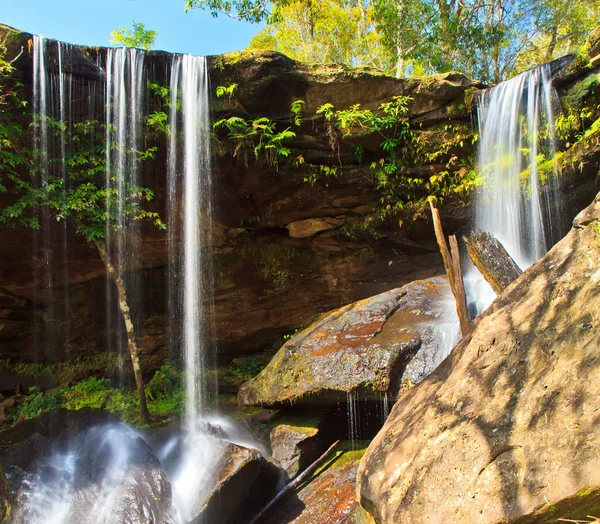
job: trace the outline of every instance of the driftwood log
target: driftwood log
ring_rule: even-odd
[[[450,237],[450,241],[452,252],[449,250],[442,227],[439,213],[431,198],[429,200],[433,221],[435,233],[452,292],[455,298],[457,312],[459,319],[461,330],[463,336],[467,335],[471,329],[471,322],[466,301],[466,297],[460,264],[458,245],[455,236]]]
[[[503,245],[490,233],[478,230],[474,230],[468,235],[463,237],[469,256],[474,264],[496,293],[499,294],[522,274],[521,270],[507,252]]]

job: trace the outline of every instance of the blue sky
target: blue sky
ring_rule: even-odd
[[[147,28],[156,30],[158,35],[154,49],[202,55],[218,54],[244,49],[261,26],[233,20],[223,16],[216,19],[206,12],[196,9],[184,14],[184,0],[0,0],[0,22],[21,30],[77,44],[108,46],[110,38],[110,32],[120,26],[131,26],[132,20],[145,23]]]

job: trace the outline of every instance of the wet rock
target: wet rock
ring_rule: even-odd
[[[257,512],[275,493],[281,478],[280,471],[266,460],[258,450],[246,448],[230,443],[223,454],[220,462],[214,470],[213,478],[206,484],[211,487],[201,508],[195,517],[190,518],[190,524],[239,524],[251,520],[251,515]]]
[[[23,421],[12,427],[0,432],[0,464],[14,466],[27,470],[33,465],[39,456],[47,455],[54,451],[63,450],[71,438],[97,425],[120,421],[118,417],[106,411],[88,408],[83,408],[77,411],[60,409],[45,413],[39,417]]]
[[[600,403],[596,386],[600,380],[600,321],[597,314],[600,308],[600,194],[593,205],[580,215],[570,233],[508,288],[481,317],[472,334],[461,341],[437,371],[399,399],[385,425],[369,447],[360,465],[358,492],[361,504],[377,522],[459,522],[514,523],[553,522],[560,518],[582,520],[597,513],[599,491]]]
[[[7,524],[12,521],[12,515],[13,495],[3,470],[0,466],[0,524],[4,523]]]
[[[354,492],[359,462],[365,451],[364,449],[353,451],[349,449],[349,443],[345,442],[344,446],[347,450],[339,452],[321,468],[317,472],[300,490],[296,495],[291,495],[282,500],[273,511],[265,520],[263,524],[280,524],[284,523],[305,524],[356,524],[356,513],[359,505]]]
[[[288,415],[277,419],[273,422],[274,426],[270,433],[270,440],[273,459],[286,471],[290,478],[293,478],[307,467],[325,451],[327,444],[320,434],[325,417],[325,413],[318,413],[314,415]]]
[[[32,524],[48,518],[67,524],[79,524],[93,521],[138,524],[150,522],[168,524],[175,522],[172,512],[171,487],[156,457],[143,439],[121,423],[93,427],[74,437],[67,453],[51,453],[41,458],[35,470],[24,474],[18,496],[16,515],[17,522]]]
[[[334,311],[299,334],[285,344],[261,373],[240,387],[238,399],[241,404],[274,406],[289,403],[297,404],[324,405],[345,401],[348,393],[359,392],[361,400],[380,400],[382,393],[396,393],[407,365],[420,350],[422,355],[410,369],[410,375],[415,381],[423,376],[448,353],[452,346],[445,344],[436,326],[447,300],[448,290],[447,280],[443,276],[430,279],[416,282],[349,305]]]

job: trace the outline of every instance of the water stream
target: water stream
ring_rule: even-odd
[[[492,233],[498,239],[521,268],[525,269],[539,259],[564,233],[564,219],[560,209],[558,181],[553,169],[540,172],[539,166],[554,156],[554,112],[559,102],[551,81],[550,66],[543,65],[515,77],[481,93],[478,102],[479,133],[478,168],[484,182],[476,194],[474,204],[474,228]],[[479,313],[486,308],[496,295],[472,265],[465,278],[468,295]]]

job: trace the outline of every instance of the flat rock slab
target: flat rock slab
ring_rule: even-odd
[[[362,506],[379,522],[471,522],[502,523],[555,522],[558,518],[586,519],[587,515],[598,515],[600,484],[600,398],[598,391],[600,372],[600,194],[594,203],[577,217],[573,230],[544,257],[517,279],[486,311],[470,337],[463,339],[437,371],[398,400],[386,424],[371,444],[360,465],[358,492]]]
[[[449,292],[446,277],[436,277],[407,285],[346,306],[332,312],[287,342],[258,376],[244,384],[240,389],[238,399],[241,405],[276,406],[286,404],[330,405],[346,401],[348,393],[359,392],[362,400],[379,400],[382,393],[397,391],[403,373],[407,365],[419,350],[436,351],[441,345],[441,337],[432,327],[438,322]],[[412,371],[416,377],[431,370],[425,361]]]

